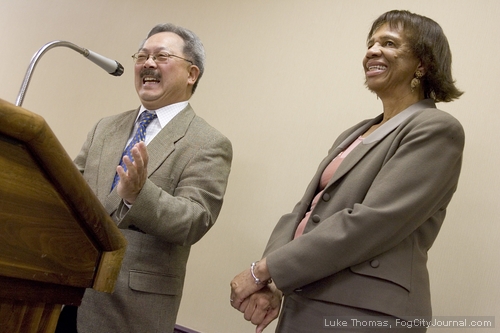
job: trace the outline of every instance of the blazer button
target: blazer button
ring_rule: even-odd
[[[329,201],[331,197],[330,194],[326,193],[324,193],[322,197],[323,201]]]
[[[312,221],[315,223],[319,223],[321,220],[320,216],[318,215],[313,215],[312,217]]]
[[[374,259],[376,260],[372,260],[370,263],[371,267],[375,268],[379,267],[380,264],[378,260]]]

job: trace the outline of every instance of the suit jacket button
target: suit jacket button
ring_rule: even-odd
[[[312,221],[315,223],[319,223],[321,219],[319,215],[313,215],[312,217]]]
[[[324,193],[322,197],[323,201],[329,201],[331,197],[330,194],[326,193]]]
[[[378,260],[374,259],[376,260],[372,260],[370,263],[371,267],[375,268],[379,267],[380,264]]]

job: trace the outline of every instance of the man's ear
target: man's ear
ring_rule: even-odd
[[[191,65],[188,72],[188,82],[190,85],[194,85],[198,78],[200,73],[200,71],[198,67],[194,65]]]

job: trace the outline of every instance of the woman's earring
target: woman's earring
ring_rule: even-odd
[[[414,92],[415,88],[417,88],[420,84],[420,79],[423,77],[423,73],[419,70],[417,70],[414,75],[414,77],[411,81],[411,92]]]

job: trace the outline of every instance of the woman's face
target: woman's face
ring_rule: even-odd
[[[365,83],[367,87],[381,97],[402,97],[411,92],[410,83],[417,69],[424,70],[420,67],[420,61],[413,54],[404,33],[401,29],[393,29],[386,23],[376,30],[367,43],[368,48],[365,56],[363,60],[363,65],[365,73]]]

